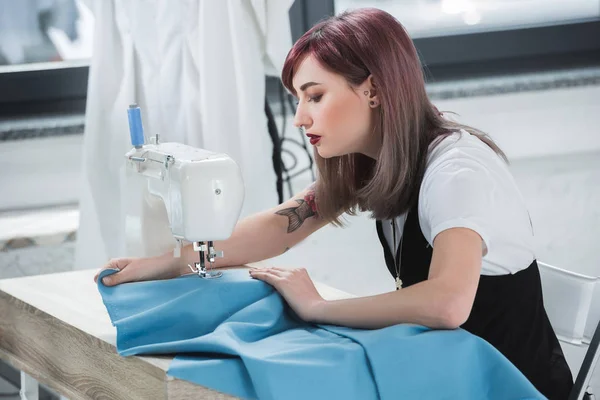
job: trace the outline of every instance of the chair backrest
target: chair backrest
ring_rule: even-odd
[[[565,270],[542,262],[538,262],[541,277],[545,308],[551,323],[559,340],[577,345],[583,342],[589,343],[600,318],[594,306],[594,312],[590,313],[595,292],[600,285],[595,285],[599,281],[599,277],[593,277]]]
[[[572,400],[591,399],[591,396],[586,396],[588,387],[593,373],[600,357],[600,321],[596,327],[594,334],[591,340],[578,374],[575,380],[574,385],[568,400]]]
[[[600,321],[600,283],[597,284],[596,283],[592,300],[584,334],[584,342],[589,344],[598,326],[598,321]],[[598,281],[600,282],[600,277]]]
[[[569,400],[579,400],[588,398],[586,392],[588,388],[592,374],[600,356],[600,289],[599,278],[564,270],[538,261],[541,277],[545,308],[551,323],[559,340],[576,345],[589,344],[588,348],[578,374],[575,380],[573,389],[570,394]]]

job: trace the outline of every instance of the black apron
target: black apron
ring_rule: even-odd
[[[573,379],[556,336],[550,323],[543,305],[541,282],[537,263],[535,259],[529,267],[514,274],[495,276],[481,275],[472,310],[468,320],[460,327],[486,340],[503,354],[525,375],[540,392],[550,399],[567,399],[573,384]],[[423,235],[419,225],[417,205],[408,212],[403,232],[402,254],[397,254],[401,259],[400,278],[404,288],[428,279],[430,264],[433,250]],[[393,277],[397,275],[394,259],[382,230],[382,222],[378,220],[376,224],[378,236],[383,246],[386,264]]]

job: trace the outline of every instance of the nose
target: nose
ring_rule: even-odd
[[[304,126],[305,129],[308,129],[311,125],[312,127],[312,120],[309,115],[305,112],[302,105],[298,105],[296,111],[293,122],[295,127],[300,127]]]

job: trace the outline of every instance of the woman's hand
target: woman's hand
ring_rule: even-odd
[[[120,271],[104,278],[102,283],[107,286],[113,286],[119,284],[128,282],[167,279],[174,278],[181,275],[183,271],[180,265],[180,259],[174,257],[169,253],[161,256],[142,258],[120,258],[111,260],[95,275],[94,280],[96,282],[101,271],[108,269],[116,269]]]
[[[308,322],[316,322],[320,307],[326,302],[317,291],[306,269],[286,269],[273,267],[271,268],[251,268],[249,271],[251,277],[261,280],[273,286],[281,295],[301,319]]]

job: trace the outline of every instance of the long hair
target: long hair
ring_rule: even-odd
[[[475,129],[443,118],[428,98],[420,62],[414,44],[403,27],[393,16],[379,9],[364,8],[347,12],[325,19],[306,32],[294,45],[286,57],[282,73],[283,84],[291,93],[296,94],[292,82],[295,72],[306,56],[311,55],[325,68],[344,77],[351,86],[358,86],[372,74],[380,105],[378,114],[375,118],[375,134],[380,135],[382,144],[377,160],[356,153],[325,159],[315,149],[314,154],[318,175],[315,188],[315,197],[319,215],[335,225],[341,225],[339,218],[341,213],[356,214],[357,208],[361,211],[371,211],[371,217],[378,219],[389,219],[403,214],[415,203],[425,170],[428,150],[431,144],[457,130],[464,129],[479,138],[506,160],[505,155],[487,135]]]

